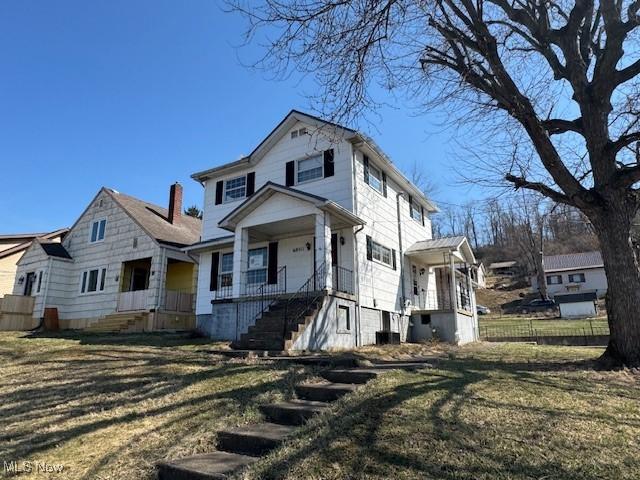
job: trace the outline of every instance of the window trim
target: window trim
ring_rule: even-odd
[[[347,305],[337,305],[336,312],[336,322],[337,328],[336,330],[338,334],[350,334],[352,330],[351,329],[352,324],[351,319],[351,308]],[[340,323],[340,317],[339,315],[341,311],[346,311],[346,324],[342,329]]]
[[[80,272],[78,295],[90,295],[103,293],[106,287],[106,279],[108,272],[108,265],[102,265],[95,267],[89,268]],[[97,271],[96,286],[96,290],[92,291],[88,291],[90,272],[93,271]]]
[[[89,229],[89,243],[93,244],[96,243],[104,242],[106,237],[106,233],[107,217],[100,217],[100,218],[92,220],[91,225]],[[100,229],[100,224],[104,222],[103,236],[99,239]],[[96,240],[93,240],[93,228],[96,223],[98,226],[96,232]]]
[[[393,249],[392,249],[381,244],[372,239],[371,242],[371,261],[388,267],[393,268]],[[389,254],[389,263],[387,263],[383,260],[375,258],[376,247],[387,250]]]
[[[268,276],[268,249],[267,245],[262,247],[257,247],[247,250],[247,271],[246,283],[253,286],[263,284],[267,282]],[[265,253],[264,257],[265,261],[264,266],[256,268],[250,268],[250,262],[251,252],[254,252],[258,250],[263,250]],[[264,271],[265,275],[265,278],[263,282],[249,282],[248,275],[249,272],[256,272],[259,271]]]
[[[422,209],[420,204],[418,204],[412,197],[410,204],[410,211],[411,215],[410,216],[412,219],[420,224],[423,224],[424,220],[423,215],[423,209]],[[417,219],[414,215],[414,211],[418,213],[418,217]]]
[[[374,190],[380,194],[384,196],[383,173],[382,169],[373,164],[370,160],[368,163],[368,167],[367,184]],[[371,184],[371,178],[374,177],[379,181],[380,187],[378,190],[375,186]],[[380,175],[377,177],[372,175],[372,171],[377,171]]]
[[[568,274],[568,283],[586,283],[586,276],[584,272],[580,272],[578,273]],[[581,280],[575,280],[574,277],[577,276],[581,277]]]
[[[563,282],[562,275],[556,274],[552,274],[554,275],[546,275],[546,278],[545,278],[547,285],[559,285],[563,284]],[[560,281],[554,282],[550,282],[549,278],[555,278],[559,280]]]
[[[229,252],[220,252],[219,261],[219,269],[218,276],[220,279],[221,286],[220,284],[217,288],[224,287],[229,287],[233,285],[233,251]],[[224,257],[230,255],[232,259],[231,268],[229,271],[223,269],[224,261],[223,262]],[[228,285],[224,283],[224,278],[229,278]]]
[[[295,160],[295,177],[296,185],[300,185],[308,183],[319,180],[325,178],[324,163],[324,152],[314,155],[309,156]],[[299,178],[300,171],[299,167],[299,163],[308,160],[318,158],[320,162],[320,176],[300,181]],[[306,171],[315,170],[316,168],[305,170]]]
[[[224,180],[222,192],[223,196],[222,203],[224,204],[231,203],[242,200],[246,198],[247,186],[247,174],[243,174],[235,177]],[[228,199],[227,196],[228,191],[227,190],[227,186],[229,182],[240,179],[240,178],[244,178],[243,193],[241,197]],[[236,187],[231,190],[237,190],[241,187]]]

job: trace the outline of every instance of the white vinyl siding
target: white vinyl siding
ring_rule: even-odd
[[[224,185],[224,202],[231,202],[237,200],[242,199],[246,197],[246,176],[245,175],[238,177],[227,180]]]
[[[319,155],[304,159],[302,159],[297,161],[297,183],[299,184],[321,178],[323,178],[323,166],[324,164],[323,155]]]

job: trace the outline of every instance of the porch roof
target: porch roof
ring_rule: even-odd
[[[204,251],[211,250],[212,247],[221,247],[233,245],[234,241],[234,235],[226,235],[226,236],[214,238],[198,242],[197,242],[182,249],[185,252],[189,252],[198,253]]]
[[[348,226],[364,225],[366,222],[343,207],[332,201],[323,197],[312,194],[288,187],[271,182],[267,182],[250,197],[232,211],[218,223],[219,227],[234,232],[238,222],[247,216],[259,206],[268,201],[274,194],[279,193],[301,200],[308,202],[321,210],[329,213]]]
[[[438,239],[431,239],[417,242],[410,246],[405,252],[408,257],[417,259],[427,265],[434,266],[448,264],[448,258],[444,258],[446,254],[452,254],[460,261],[470,264],[475,264],[476,260],[472,250],[466,237],[462,236],[456,236],[454,237],[446,237]]]

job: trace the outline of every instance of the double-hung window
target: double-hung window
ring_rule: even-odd
[[[546,280],[548,285],[553,285],[562,284],[562,276],[560,275],[547,275]]]
[[[226,253],[221,256],[220,265],[220,287],[227,287],[232,286],[233,274],[233,253]]]
[[[383,193],[383,185],[382,174],[381,170],[376,167],[370,163],[368,165],[368,173],[367,180],[369,185],[376,190],[381,193]]]
[[[324,162],[323,155],[318,155],[297,161],[297,182],[298,184],[314,180],[319,178],[323,178],[323,168]]]
[[[97,220],[92,223],[90,234],[90,242],[93,243],[103,241],[105,237],[106,219],[100,219],[102,220]]]
[[[422,210],[421,206],[413,200],[412,199],[410,206],[411,217],[415,220],[421,223],[423,222]]]
[[[245,198],[246,194],[246,176],[245,175],[228,180],[225,182],[224,197],[224,201],[229,202],[244,198]]]
[[[570,274],[568,275],[568,279],[570,283],[585,283],[586,279],[584,273],[578,273],[574,274]]]
[[[259,248],[248,250],[248,261],[247,280],[247,284],[262,284],[266,283],[267,277],[267,268],[268,256],[266,247]]]
[[[387,248],[376,242],[372,242],[372,258],[377,261],[383,263],[387,265],[392,266],[392,254],[391,249]]]
[[[80,293],[84,294],[87,293],[92,293],[104,290],[105,286],[107,268],[97,268],[84,271],[81,275],[81,284]]]

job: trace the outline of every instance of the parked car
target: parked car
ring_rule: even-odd
[[[538,312],[551,312],[557,310],[557,304],[553,300],[547,299],[536,299],[520,307],[520,313],[524,314]]]
[[[480,315],[485,315],[490,313],[491,311],[488,307],[481,305],[477,305],[477,313]]]

